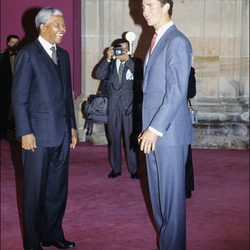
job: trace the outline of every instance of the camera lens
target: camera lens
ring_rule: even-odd
[[[120,45],[116,46],[114,48],[114,54],[115,56],[119,56],[123,54],[122,46]]]

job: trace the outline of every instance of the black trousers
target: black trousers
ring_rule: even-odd
[[[188,152],[187,159],[185,167],[185,187],[186,191],[194,191],[194,173],[193,168],[192,153],[192,149],[190,144],[188,147]]]
[[[0,99],[0,139],[6,138],[7,134],[7,132],[9,124],[9,116],[11,101],[11,91],[9,88],[8,90],[4,89],[1,88]]]
[[[61,144],[56,147],[43,147],[38,145],[34,152],[23,150],[24,180],[24,198],[23,205],[24,227],[24,247],[30,249],[39,247],[41,241],[58,241],[64,239],[64,236],[62,226],[62,222],[66,206],[68,187],[68,173],[69,151],[70,144],[68,132],[66,132]]]

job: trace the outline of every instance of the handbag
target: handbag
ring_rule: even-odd
[[[108,114],[107,116],[108,110],[108,97],[103,95],[99,93],[95,94],[93,94],[88,97],[87,101],[83,102],[82,107],[82,111],[85,116],[86,119],[84,129],[86,129],[86,135],[91,136],[93,131],[93,124],[95,123],[106,124],[108,121]]]
[[[196,127],[198,124],[198,119],[197,110],[193,108],[192,104],[190,100],[191,99],[188,99],[189,107],[188,106],[189,110],[191,119],[193,127]]]
[[[84,111],[86,115],[88,120],[90,120],[95,123],[99,123],[106,124],[108,120],[107,114],[108,106],[108,98],[109,97],[98,94],[92,94],[94,95],[90,95],[85,105]]]

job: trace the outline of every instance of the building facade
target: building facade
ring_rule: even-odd
[[[176,25],[190,39],[193,49],[193,65],[196,71],[197,87],[197,95],[192,101],[193,106],[197,109],[199,122],[195,129],[196,139],[194,147],[203,148],[249,148],[249,142],[249,15],[249,0],[176,0],[174,3],[173,20]],[[97,91],[100,82],[93,79],[91,75],[93,68],[103,55],[103,50],[110,45],[113,40],[121,36],[125,31],[133,31],[136,35],[136,39],[133,45],[134,55],[142,59],[145,57],[153,32],[146,24],[142,15],[141,0],[82,0],[81,5],[82,18],[81,23],[82,61],[82,95],[76,100],[76,109],[79,109],[78,114],[79,135],[81,140],[85,140],[84,131],[84,122],[80,110],[80,104],[88,95]],[[98,144],[106,143],[103,126],[95,124],[93,136],[89,139]]]

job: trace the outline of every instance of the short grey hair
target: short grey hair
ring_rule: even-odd
[[[48,23],[51,16],[52,15],[56,15],[63,16],[63,13],[59,10],[54,8],[46,7],[48,8],[44,8],[39,11],[35,18],[35,24],[38,31],[40,32],[40,25],[42,24],[46,24]]]

